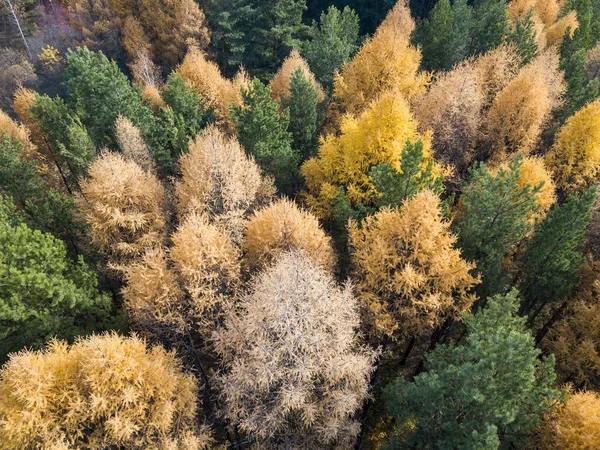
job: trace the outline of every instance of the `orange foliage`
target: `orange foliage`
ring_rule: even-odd
[[[269,84],[273,99],[279,101],[282,99],[289,99],[290,93],[290,83],[292,76],[296,70],[301,69],[305,77],[313,86],[317,92],[318,101],[321,102],[326,98],[322,88],[311,71],[306,61],[300,55],[295,48],[284,61],[282,65]]]
[[[449,316],[459,318],[461,312],[469,309],[476,297],[468,293],[479,281],[469,273],[476,266],[463,260],[459,250],[455,248],[456,238],[450,231],[450,223],[443,219],[439,197],[426,189],[396,209],[384,208],[374,215],[366,218],[360,227],[355,223],[350,222],[349,231],[356,286],[365,308],[365,321],[371,334],[378,335],[385,334],[391,336],[398,330],[402,336],[417,336],[431,331]]]

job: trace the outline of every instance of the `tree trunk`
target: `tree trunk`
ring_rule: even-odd
[[[16,24],[28,54],[29,58],[33,57],[32,56],[24,34],[15,8],[13,3],[9,0],[4,0],[7,5],[13,17],[15,24]]]

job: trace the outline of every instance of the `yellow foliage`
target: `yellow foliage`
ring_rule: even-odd
[[[229,80],[222,76],[218,67],[214,62],[208,60],[203,52],[197,48],[192,47],[188,52],[183,61],[177,68],[176,71],[190,86],[194,87],[201,96],[214,108],[218,115],[221,123],[226,126],[231,127],[230,104],[242,104],[241,87],[246,85],[250,82],[243,71],[238,72],[234,80]]]
[[[280,256],[272,266],[257,276],[252,282],[247,294],[240,298],[238,309],[227,316],[224,327],[215,334],[215,348],[222,358],[226,371],[217,377],[226,417],[244,431],[257,438],[257,449],[281,449],[284,442],[286,448],[305,450],[337,448],[346,449],[352,448],[361,426],[355,416],[368,394],[369,379],[374,369],[375,351],[359,345],[356,332],[359,324],[358,309],[349,284],[340,289],[330,274],[301,252],[286,252]]]
[[[22,150],[24,155],[29,158],[34,157],[37,152],[37,148],[31,141],[29,131],[25,126],[18,124],[10,118],[7,114],[0,110],[0,137],[2,137],[5,133],[12,142],[19,142],[22,146]]]
[[[294,72],[300,68],[303,72],[304,76],[313,86],[317,92],[318,96],[318,101],[321,102],[326,98],[322,88],[311,71],[307,63],[295,48],[284,61],[282,65],[269,84],[273,99],[279,101],[282,99],[289,99],[290,93],[290,84],[291,78]]]
[[[38,58],[42,64],[45,68],[52,71],[60,67],[64,62],[64,58],[60,54],[59,50],[54,47],[50,45],[46,45],[38,56]]]
[[[600,395],[592,391],[571,392],[567,397],[566,403],[557,407],[545,416],[535,432],[532,448],[543,450],[553,449],[568,450],[594,450],[600,448]]]
[[[165,197],[164,188],[154,174],[147,172],[134,162],[126,160],[122,155],[105,151],[92,163],[88,171],[89,177],[81,182],[82,195],[77,200],[82,217],[88,224],[91,241],[111,256],[112,262],[118,265],[125,264],[134,258],[143,254],[146,249],[162,245],[165,223],[163,208]]]
[[[569,29],[569,35],[571,38],[579,25],[577,19],[576,11],[570,11],[569,13],[558,20],[546,29],[546,38],[548,47],[554,45],[560,46],[564,38],[567,29]]]
[[[401,208],[392,209],[386,208],[366,218],[360,227],[352,221],[349,226],[349,232],[357,291],[364,305],[365,319],[369,332],[375,335],[385,334],[391,336],[398,330],[401,336],[417,336],[432,331],[448,316],[459,318],[461,312],[469,309],[476,297],[468,293],[479,281],[469,273],[476,266],[463,260],[459,250],[455,248],[456,238],[450,231],[450,223],[443,219],[439,197],[426,189],[403,204]]]
[[[247,156],[236,139],[227,137],[216,126],[210,126],[189,145],[189,152],[180,158],[180,165],[182,176],[180,183],[176,187],[177,207],[181,217],[194,210],[208,215],[214,223],[219,223],[227,228],[236,242],[240,242],[248,217],[253,211],[269,202],[275,192],[272,179],[261,176],[260,169],[251,156]]]
[[[562,72],[559,68],[559,57],[555,50],[548,50],[537,57],[530,63],[524,67],[512,81],[498,93],[485,119],[485,139],[488,144],[492,160],[501,161],[510,155],[520,152],[527,156],[535,147],[541,134],[543,127],[551,117],[552,111],[561,104],[561,100],[566,88]]]
[[[136,337],[123,338],[113,333],[78,340],[71,346],[59,341],[52,341],[45,350],[36,352],[24,351],[13,355],[0,372],[0,447],[6,450],[41,449],[159,448],[164,449],[198,450],[208,448],[212,442],[208,429],[196,425],[197,384],[193,376],[182,371],[181,364],[172,352],[167,352],[161,347],[147,348],[145,342]]]
[[[480,74],[483,91],[486,96],[485,106],[491,106],[496,94],[504,88],[516,75],[520,67],[520,59],[513,46],[501,45],[496,48],[482,55],[475,60],[474,64],[475,70]]]
[[[369,172],[372,167],[381,162],[391,163],[394,168],[399,169],[402,150],[408,138],[412,141],[423,138],[425,146],[425,154],[430,155],[430,137],[419,135],[416,122],[412,116],[408,104],[402,95],[388,90],[370,104],[367,110],[357,117],[348,114],[342,121],[340,135],[329,135],[321,140],[318,156],[307,160],[301,169],[308,188],[307,204],[320,218],[328,218],[331,214],[331,200],[338,194],[340,185],[346,188],[349,201],[370,204],[376,198],[377,192],[369,180]]]
[[[194,213],[188,216],[172,237],[173,245],[170,252],[171,258],[181,277],[182,282],[190,296],[194,317],[208,326],[214,325],[223,308],[231,299],[239,282],[240,274],[240,251],[231,241],[228,235],[201,215]]]
[[[476,143],[479,137],[482,111],[486,98],[481,73],[476,69],[473,61],[467,61],[459,64],[450,71],[438,73],[427,93],[416,98],[413,103],[413,110],[421,131],[433,130],[433,146],[436,155],[443,163],[453,165],[459,173],[463,173],[470,164],[474,156]]]
[[[162,98],[159,89],[155,85],[149,84],[145,84],[142,89],[142,95],[144,98],[149,100],[151,104],[153,109],[157,109],[161,107],[165,107],[167,106],[165,102]]]
[[[600,170],[600,99],[596,99],[569,118],[559,131],[556,141],[546,156],[546,164],[553,173],[557,186],[567,192],[576,191],[581,191],[597,181]]]
[[[337,123],[343,113],[359,114],[371,104],[379,95],[388,90],[394,89],[408,99],[424,91],[429,79],[429,74],[418,72],[421,60],[421,51],[410,44],[410,36],[415,26],[406,0],[399,0],[372,37],[366,40],[358,52],[350,62],[342,67],[341,72],[336,75],[334,83],[334,102],[330,114]]]
[[[287,250],[294,249],[300,249],[325,268],[332,269],[335,263],[331,240],[325,233],[320,226],[317,218],[310,213],[301,209],[294,203],[286,199],[281,199],[254,214],[248,224],[243,245],[245,265],[251,269],[261,268],[271,263],[278,255]]]

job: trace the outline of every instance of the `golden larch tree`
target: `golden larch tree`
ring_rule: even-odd
[[[474,62],[474,68],[479,74],[484,92],[486,96],[486,100],[484,104],[484,109],[488,109],[492,104],[496,96],[516,75],[520,69],[521,61],[513,46],[503,44],[492,50],[478,57]]]
[[[331,134],[321,140],[318,155],[306,161],[301,168],[308,190],[306,201],[310,208],[321,218],[327,218],[331,216],[332,199],[339,193],[340,187],[344,188],[350,201],[356,203],[371,204],[377,196],[377,192],[369,177],[370,169],[379,163],[388,163],[399,171],[402,150],[408,140],[415,141],[421,138],[424,142],[424,151],[426,156],[431,156],[430,136],[419,134],[416,122],[413,118],[408,104],[402,95],[388,90],[372,102],[368,109],[359,116],[347,115],[342,119],[340,135]]]
[[[325,95],[321,86],[310,69],[307,63],[295,48],[286,59],[269,84],[271,90],[272,98],[278,101],[283,99],[288,100],[290,96],[290,82],[293,74],[300,68],[303,72],[305,79],[311,83],[317,93],[318,102],[325,100]]]
[[[292,201],[285,199],[281,199],[258,211],[251,217],[246,230],[243,244],[244,256],[244,265],[251,270],[259,269],[271,263],[284,251],[296,249],[300,249],[326,269],[334,269],[335,259],[330,237],[326,235],[321,227],[317,218],[311,213],[300,208]]]
[[[17,142],[21,144],[24,157],[33,158],[37,153],[37,146],[31,141],[29,130],[24,126],[13,121],[7,114],[0,110],[0,137],[5,135],[13,142]]]
[[[361,425],[354,417],[366,398],[376,352],[359,345],[357,332],[359,316],[350,284],[339,288],[331,275],[316,264],[313,259],[300,252],[287,252],[280,255],[273,266],[256,276],[245,295],[240,298],[238,310],[233,312],[227,317],[224,328],[215,333],[215,347],[222,358],[224,370],[217,378],[225,416],[251,437],[256,438],[258,447],[268,449],[291,448],[297,449],[338,448],[352,448]]]
[[[546,163],[553,173],[557,186],[567,192],[578,191],[583,191],[597,180],[600,169],[600,99],[596,99],[569,118],[559,131],[555,143],[546,155]]]
[[[104,151],[91,165],[88,171],[89,177],[81,182],[81,195],[77,200],[82,217],[89,227],[89,236],[92,242],[110,256],[111,262],[115,267],[123,265],[140,256],[149,248],[161,245],[164,238],[165,218],[164,211],[165,193],[162,185],[155,175],[146,171],[133,161],[125,159],[121,154]]]
[[[399,0],[376,31],[372,37],[367,39],[352,60],[341,68],[341,72],[335,76],[332,109],[330,116],[336,123],[344,113],[358,114],[368,107],[374,99],[387,90],[394,89],[408,99],[417,94],[423,92],[427,84],[429,75],[419,71],[421,59],[421,51],[411,45],[410,36],[415,26],[406,0]]]
[[[212,441],[208,428],[196,426],[197,386],[194,376],[184,372],[174,352],[167,352],[161,347],[148,348],[144,341],[136,337],[121,337],[114,333],[77,340],[71,347],[66,342],[52,341],[44,351],[24,351],[12,355],[0,372],[0,447],[6,450],[21,450],[26,448],[79,449],[124,448],[165,448],[183,450],[197,450],[209,448]]]
[[[180,157],[181,180],[176,186],[177,208],[181,217],[194,211],[208,215],[212,222],[221,224],[227,228],[236,242],[240,242],[249,216],[252,212],[269,203],[275,192],[272,179],[261,175],[260,169],[251,156],[247,156],[236,139],[225,136],[216,126],[210,126],[190,144],[188,153]]]
[[[384,208],[374,215],[366,218],[360,227],[354,222],[350,223],[349,230],[354,276],[359,297],[363,303],[365,324],[369,333],[373,335],[400,335],[404,337],[413,337],[432,331],[448,317],[460,317],[460,313],[469,309],[476,298],[469,292],[479,281],[469,272],[476,266],[462,259],[460,250],[455,247],[456,238],[450,230],[450,223],[443,218],[439,197],[430,191],[424,190],[397,209]]]
[[[551,49],[541,54],[523,68],[514,79],[509,82],[497,95],[484,120],[484,141],[493,161],[502,161],[509,155],[520,152],[527,156],[536,146],[544,126],[550,119],[552,111],[559,106],[566,88],[562,72],[559,68],[559,56],[555,50]]]
[[[115,122],[115,136],[122,153],[125,158],[138,164],[144,170],[150,173],[156,173],[156,165],[154,159],[151,154],[141,135],[141,131],[126,117],[118,116]]]

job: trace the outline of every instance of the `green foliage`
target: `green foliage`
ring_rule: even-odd
[[[377,206],[399,206],[407,199],[411,198],[419,192],[425,189],[429,189],[438,194],[443,191],[443,177],[433,174],[433,160],[425,158],[423,150],[423,143],[420,139],[413,144],[408,139],[402,151],[400,170],[396,170],[388,163],[380,163],[371,169],[370,176],[371,181],[381,195],[377,200]]]
[[[570,42],[568,36],[566,36],[563,45],[561,55],[561,68],[564,72],[565,79],[567,83],[566,101],[562,108],[556,113],[560,124],[564,123],[568,118],[600,95],[600,85],[597,78],[588,81],[586,74],[586,51],[583,47],[570,54],[565,43]]]
[[[292,136],[292,149],[304,160],[315,155],[317,151],[318,139],[318,116],[317,112],[318,96],[317,91],[311,82],[305,77],[302,69],[298,68],[292,75],[290,82],[290,99],[283,102],[289,113],[289,123],[288,130]]]
[[[0,140],[0,193],[6,198],[10,198],[21,213],[23,218],[30,227],[46,232],[50,232],[57,237],[71,241],[74,235],[81,227],[75,216],[75,205],[72,198],[61,194],[49,188],[37,170],[36,164],[21,157],[21,144],[17,142],[11,142],[7,136],[2,136]]]
[[[181,76],[174,72],[169,77],[160,95],[173,112],[171,120],[169,113],[164,114],[164,118],[168,117],[167,122],[173,121],[173,126],[176,130],[176,135],[172,138],[173,142],[173,146],[177,156],[187,151],[188,142],[202,131],[208,124],[215,121],[216,117],[214,110],[208,106],[205,100],[192,88],[188,86]]]
[[[509,24],[506,0],[475,0],[473,7],[474,8],[473,25],[474,23],[471,39],[471,54],[477,54],[484,53],[496,47],[502,43],[506,36],[509,30]]]
[[[482,162],[470,170],[471,181],[465,185],[461,200],[461,209],[457,218],[456,231],[458,235],[458,243],[466,260],[475,261],[478,273],[482,275],[482,282],[478,289],[481,298],[503,291],[505,284],[505,276],[502,264],[507,252],[531,230],[531,215],[539,209],[536,199],[542,185],[520,187],[518,183],[522,161],[522,157],[517,157],[509,165],[508,169],[500,168],[494,176]]]
[[[102,328],[108,318],[111,305],[110,297],[99,293],[97,289],[97,279],[95,273],[89,270],[81,256],[75,264],[67,258],[65,245],[50,234],[31,229],[25,224],[15,224],[10,206],[0,199],[0,255],[0,351],[0,360],[4,360],[9,352],[18,351],[26,346],[39,348],[53,336],[70,339],[77,335],[89,333]]]
[[[530,9],[524,18],[517,17],[514,25],[508,34],[507,41],[514,44],[517,53],[520,57],[523,64],[527,64],[529,62],[537,55],[538,49],[536,38],[535,24],[532,18],[533,10]]]
[[[412,382],[400,376],[384,392],[389,412],[394,416],[398,428],[394,436],[384,447],[389,449],[406,448],[432,449],[473,449],[490,450],[513,444],[521,446],[526,435],[535,425],[548,403],[559,398],[559,393],[552,386],[554,379],[554,357],[540,358],[541,351],[535,347],[533,336],[525,329],[524,319],[515,315],[518,305],[517,292],[513,291],[507,295],[491,297],[485,308],[474,314],[463,314],[469,334],[459,345],[440,345],[427,356],[426,371],[415,377]]]
[[[322,13],[318,25],[315,21],[309,31],[310,40],[304,43],[302,49],[302,55],[306,60],[318,81],[330,92],[333,85],[333,76],[343,65],[349,61],[352,55],[358,47],[359,28],[358,17],[354,11],[347,6],[341,11],[334,6],[330,6],[327,11]]]
[[[567,297],[571,289],[578,281],[578,273],[585,261],[584,257],[578,250],[583,243],[586,228],[592,219],[591,210],[597,195],[597,186],[592,186],[580,197],[573,193],[563,205],[555,205],[541,222],[536,225],[534,235],[527,247],[527,257],[524,266],[524,278],[520,287],[524,296],[523,312],[528,313],[534,308],[539,307],[551,302],[557,302]]]
[[[87,167],[96,155],[96,150],[86,128],[81,122],[78,116],[74,114],[60,97],[51,98],[45,95],[37,95],[32,111],[46,137],[53,158],[56,163],[66,163],[75,181],[85,174]]]
[[[299,158],[297,153],[291,148],[292,136],[288,131],[289,113],[286,109],[280,115],[278,103],[271,99],[271,91],[269,87],[262,84],[257,78],[248,89],[242,88],[243,106],[232,105],[232,116],[236,124],[239,142],[247,152],[255,157],[256,161],[265,173],[274,177],[276,186],[281,192],[290,193],[297,174]]]
[[[469,35],[473,24],[473,12],[466,0],[457,0],[451,5],[449,0],[440,0],[431,11],[428,19],[423,20],[417,27],[413,33],[414,42],[421,45],[423,54],[422,67],[427,70],[448,70],[467,55]]]

